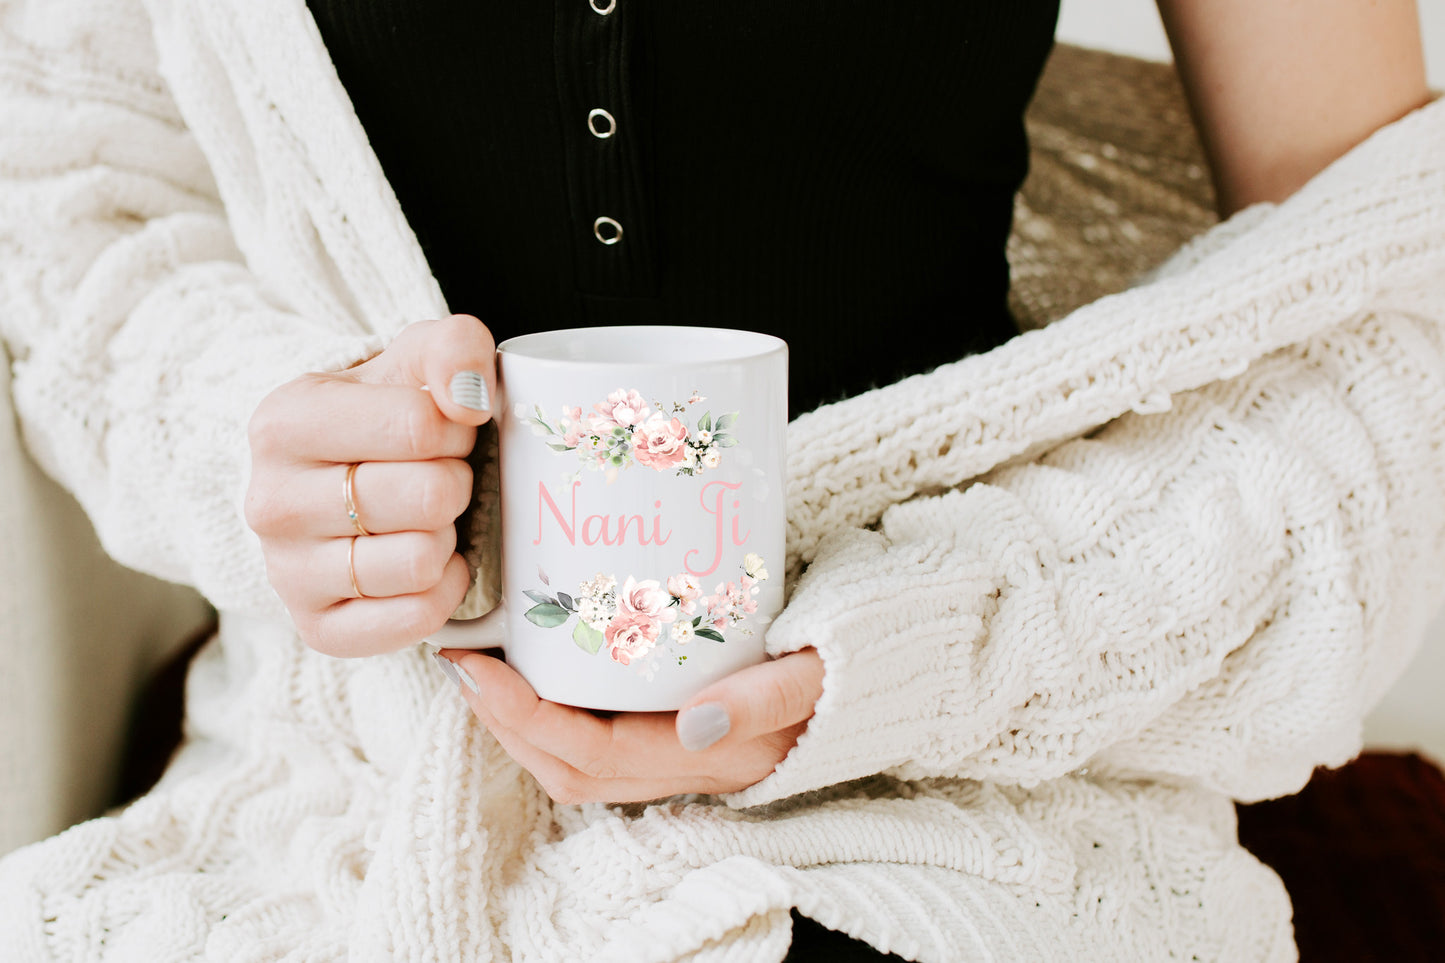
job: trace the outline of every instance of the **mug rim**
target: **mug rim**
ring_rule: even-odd
[[[575,327],[534,332],[509,338],[497,345],[496,352],[516,358],[561,365],[590,366],[601,364],[642,368],[669,368],[688,363],[709,364],[747,361],[787,352],[787,342],[773,335],[742,329],[696,325],[609,325],[586,327]],[[642,334],[664,335],[669,334],[685,334],[703,341],[714,338],[718,343],[736,345],[720,354],[688,359],[678,358],[661,359],[633,358],[621,359],[590,357],[569,357],[558,351],[556,346],[567,336],[634,338]]]

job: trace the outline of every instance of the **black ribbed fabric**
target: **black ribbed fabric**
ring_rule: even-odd
[[[748,328],[776,334],[790,342],[792,414],[995,345],[1015,333],[1006,306],[1008,271],[1004,255],[1014,196],[1028,165],[1022,115],[1052,41],[1058,0],[999,3],[732,0],[718,5],[654,0],[611,1],[561,0],[506,4],[461,0],[308,0],[320,30],[369,137],[454,311],[477,314],[500,340],[524,332],[580,325],[675,323]],[[617,121],[614,136],[600,140],[587,129],[591,109],[606,109]],[[609,247],[593,237],[594,220],[605,215],[622,226],[622,239]]]
[[[775,334],[790,344],[790,409],[798,413],[999,344],[1017,332],[1007,310],[1008,268],[1004,253],[1015,194],[1028,168],[1022,116],[1052,42],[1058,0],[969,3],[945,0],[888,5],[857,0],[739,0],[709,5],[668,0],[557,0],[502,4],[465,0],[307,0],[339,74],[452,309],[485,320],[499,342],[517,334],[571,326],[661,323],[738,327]],[[895,959],[796,914],[789,961]],[[621,225],[621,239],[604,245],[593,231],[599,216]],[[612,116],[593,125],[610,137],[595,137],[587,115],[596,108]]]

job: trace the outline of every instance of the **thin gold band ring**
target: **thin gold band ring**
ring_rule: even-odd
[[[344,500],[346,512],[358,536],[372,535],[360,521],[355,500],[355,475],[360,463],[351,463],[348,467],[345,477],[344,486]]]
[[[357,597],[362,599],[369,598],[359,587],[354,566],[354,553],[357,540],[360,536],[352,536],[349,544],[347,560],[348,572],[352,587]]]

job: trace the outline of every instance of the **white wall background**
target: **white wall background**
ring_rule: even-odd
[[[1426,634],[1414,663],[1366,723],[1366,742],[1376,747],[1421,750],[1445,765],[1445,610]],[[1161,61],[1171,60],[1168,44],[1153,0],[1062,0],[1057,36],[1060,41]],[[1440,0],[1418,0],[1429,82],[1433,89],[1445,89],[1445,3]]]
[[[1170,60],[1170,52],[1153,0],[1061,0],[1061,10],[1057,37],[1066,42],[1157,60]],[[1445,89],[1445,3],[1440,0],[1417,0],[1424,37],[1429,81],[1434,89]]]

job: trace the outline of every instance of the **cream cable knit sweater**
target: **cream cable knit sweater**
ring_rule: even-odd
[[[417,651],[343,663],[308,652],[287,626],[239,509],[247,471],[244,424],[259,398],[296,374],[363,359],[405,323],[446,310],[300,0],[40,0],[0,4],[0,331],[16,360],[14,393],[31,449],[81,499],[113,555],[139,568],[199,586],[223,611],[221,632],[191,672],[188,742],[158,788],[131,807],[0,860],[0,947],[14,960],[781,960],[790,907],[915,960],[1291,959],[1288,900],[1276,877],[1236,845],[1231,801],[1298,789],[1314,764],[1342,762],[1358,750],[1360,717],[1408,658],[1445,565],[1445,106],[1431,106],[1381,132],[1282,206],[1237,217],[1179,256],[1158,279],[988,353],[799,418],[790,431],[790,569],[808,568],[768,640],[777,651],[817,644],[827,663],[826,691],[805,737],[772,777],[733,798],[675,800],[648,807],[555,807],[502,752]]]

